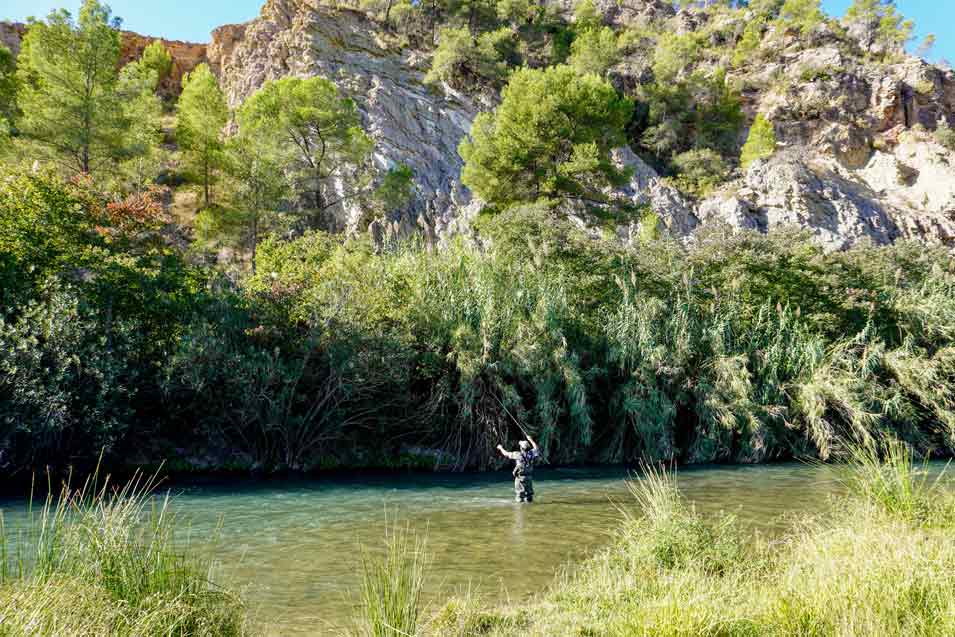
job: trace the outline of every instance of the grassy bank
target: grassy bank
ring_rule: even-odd
[[[383,545],[360,551],[360,586],[353,597],[357,614],[353,634],[363,637],[501,637],[520,634],[528,637],[721,636],[939,636],[955,634],[955,497],[928,476],[907,445],[893,441],[880,450],[855,450],[839,474],[847,495],[821,505],[816,516],[791,521],[788,533],[772,540],[750,534],[732,515],[703,519],[682,496],[673,473],[649,467],[630,484],[633,500],[620,508],[623,518],[612,545],[582,564],[568,567],[545,592],[516,606],[489,608],[472,598],[453,599],[435,609],[421,603],[430,565],[425,541],[404,527],[391,527]],[[168,501],[150,497],[154,484],[140,480],[118,489],[90,484],[78,490],[65,489],[36,508],[15,536],[7,529],[0,547],[0,637],[52,636],[223,637],[260,634],[262,627],[253,625],[239,596],[212,584],[210,551],[179,536],[184,523],[171,513]]]
[[[245,610],[239,597],[211,583],[212,562],[203,548],[175,534],[180,523],[170,509],[168,500],[154,500],[152,481],[139,479],[115,489],[109,484],[98,486],[92,480],[80,489],[64,488],[57,497],[51,496],[30,512],[25,525],[17,525],[17,532],[0,533],[0,636],[5,637],[74,637],[107,635],[121,637],[236,637],[247,634]]]
[[[612,547],[559,577],[547,593],[520,608],[486,610],[467,600],[453,600],[424,631],[444,637],[524,635],[531,636],[795,636],[902,636],[955,634],[955,521],[952,497],[937,491],[902,445],[892,444],[883,463],[870,452],[857,452],[843,478],[851,496],[834,503],[830,512],[796,522],[791,534],[779,541],[749,540],[732,517],[704,521],[681,497],[672,474],[652,471],[632,485],[639,513],[628,514]]]

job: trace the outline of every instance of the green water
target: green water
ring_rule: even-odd
[[[607,542],[620,517],[617,506],[629,504],[624,470],[539,470],[535,486],[539,501],[530,506],[513,505],[510,474],[437,476],[416,474],[383,478],[188,485],[172,487],[176,508],[191,522],[190,533],[200,538],[212,536],[221,518],[223,524],[218,552],[221,582],[241,588],[250,602],[256,618],[268,624],[272,635],[341,635],[352,613],[350,593],[356,588],[357,544],[381,542],[386,517],[406,520],[425,533],[434,559],[427,599],[433,602],[450,593],[467,589],[491,601],[518,600],[547,586],[561,565],[587,557]],[[702,514],[730,511],[751,527],[773,534],[781,528],[781,515],[822,510],[838,487],[831,469],[794,465],[691,469],[680,472],[680,486]],[[2,505],[9,520],[15,518],[21,504],[8,502]]]

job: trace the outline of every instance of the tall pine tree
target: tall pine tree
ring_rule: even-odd
[[[52,11],[45,21],[30,20],[18,61],[18,106],[22,115],[17,125],[23,138],[35,142],[42,157],[56,162],[67,171],[88,174],[102,168],[114,160],[121,151],[126,124],[120,94],[116,91],[120,48],[119,20],[112,18],[109,7],[95,0],[85,0],[76,21],[66,10]]]
[[[208,207],[212,201],[211,186],[223,160],[224,129],[229,119],[229,110],[224,96],[214,75],[206,64],[202,64],[183,78],[183,90],[178,103],[176,127],[177,140],[188,166],[202,184],[204,205]]]

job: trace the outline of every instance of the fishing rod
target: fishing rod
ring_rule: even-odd
[[[505,412],[517,426],[521,431],[526,438],[530,439],[531,437],[527,430],[523,427],[519,421],[513,416],[499,396],[491,392],[492,394],[499,403]],[[549,464],[549,460],[547,458],[543,457],[543,453],[541,453],[542,459],[546,464]]]

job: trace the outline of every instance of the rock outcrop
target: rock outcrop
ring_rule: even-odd
[[[806,42],[786,35],[786,46],[773,62],[741,70],[757,88],[744,91],[744,107],[751,116],[760,111],[774,122],[782,151],[768,162],[760,162],[715,194],[699,202],[687,198],[628,149],[621,149],[617,160],[633,169],[633,178],[620,194],[654,211],[663,230],[678,236],[689,236],[702,224],[721,222],[735,227],[765,230],[792,223],[812,230],[823,244],[836,250],[867,238],[881,244],[906,236],[950,243],[955,241],[955,155],[934,142],[932,132],[943,119],[955,125],[955,75],[911,57],[895,65],[866,65],[849,55],[835,33],[822,28]],[[494,96],[481,100],[423,83],[428,55],[414,50],[390,48],[381,26],[358,11],[329,8],[308,0],[268,0],[259,18],[247,24],[223,26],[215,31],[207,52],[232,105],[237,105],[266,81],[288,75],[328,77],[356,102],[377,145],[376,159],[383,167],[400,162],[411,166],[416,180],[415,200],[407,209],[373,225],[376,236],[422,231],[431,237],[462,230],[480,207],[459,182],[461,162],[456,149],[479,109],[493,106]],[[675,11],[670,3],[657,0],[597,0],[606,24],[617,26],[664,19],[676,33],[704,28],[711,16],[705,11]],[[619,63],[611,77],[624,90],[647,80],[649,51],[638,52]],[[337,215],[339,229],[353,229],[359,211],[343,209]],[[570,19],[574,2],[553,0],[556,9]],[[621,235],[632,236],[637,221]]]
[[[0,22],[0,45],[11,51],[15,57],[19,54],[21,42],[26,30],[26,25],[20,23]]]
[[[382,168],[401,163],[410,167],[415,177],[415,196],[410,206],[381,222],[384,235],[404,235],[419,228],[439,236],[455,224],[458,210],[468,204],[471,196],[459,183],[462,162],[456,150],[480,107],[472,99],[448,89],[439,89],[423,83],[428,61],[418,52],[391,50],[380,37],[380,27],[360,12],[343,9],[333,9],[291,0],[271,0],[263,7],[260,18],[247,24],[221,27],[215,31],[207,53],[230,103],[235,107],[267,81],[285,76],[323,76],[335,82],[343,93],[356,101],[368,131],[377,142],[375,158]],[[354,230],[361,211],[345,207],[336,214],[337,229]]]
[[[873,63],[862,48],[870,45],[824,26],[807,35],[779,31],[768,34],[780,48],[765,58],[734,67],[727,79],[742,86],[743,108],[751,118],[760,112],[773,123],[781,152],[757,164],[703,200],[688,198],[628,148],[619,150],[617,160],[634,170],[630,183],[618,193],[654,212],[662,231],[688,238],[701,225],[716,223],[763,231],[792,223],[812,230],[823,244],[837,250],[867,238],[880,244],[908,237],[955,245],[955,152],[936,142],[935,132],[942,121],[955,128],[955,74],[910,56],[892,64]],[[478,112],[493,107],[497,95],[467,95],[423,82],[430,54],[395,43],[395,35],[360,11],[325,6],[318,0],[267,0],[257,20],[214,30],[209,46],[163,41],[175,58],[175,71],[165,90],[175,92],[182,75],[206,59],[215,71],[231,105],[237,106],[267,81],[286,76],[325,76],[355,101],[376,144],[375,160],[383,169],[402,162],[414,172],[415,192],[411,205],[375,222],[369,231],[381,238],[418,232],[433,238],[464,231],[481,206],[460,183],[461,160],[456,150]],[[619,28],[653,22],[680,34],[706,29],[712,40],[739,37],[748,14],[691,9],[677,11],[665,0],[594,0],[606,23]],[[652,78],[652,47],[635,46],[609,75],[619,89],[630,92]],[[362,211],[345,207],[334,212],[334,227],[355,232]],[[124,60],[134,59],[152,39],[124,33]],[[22,25],[0,24],[0,40],[16,52],[23,31]],[[571,21],[573,0],[548,0],[552,7]],[[619,234],[631,238],[642,220],[636,220]]]

